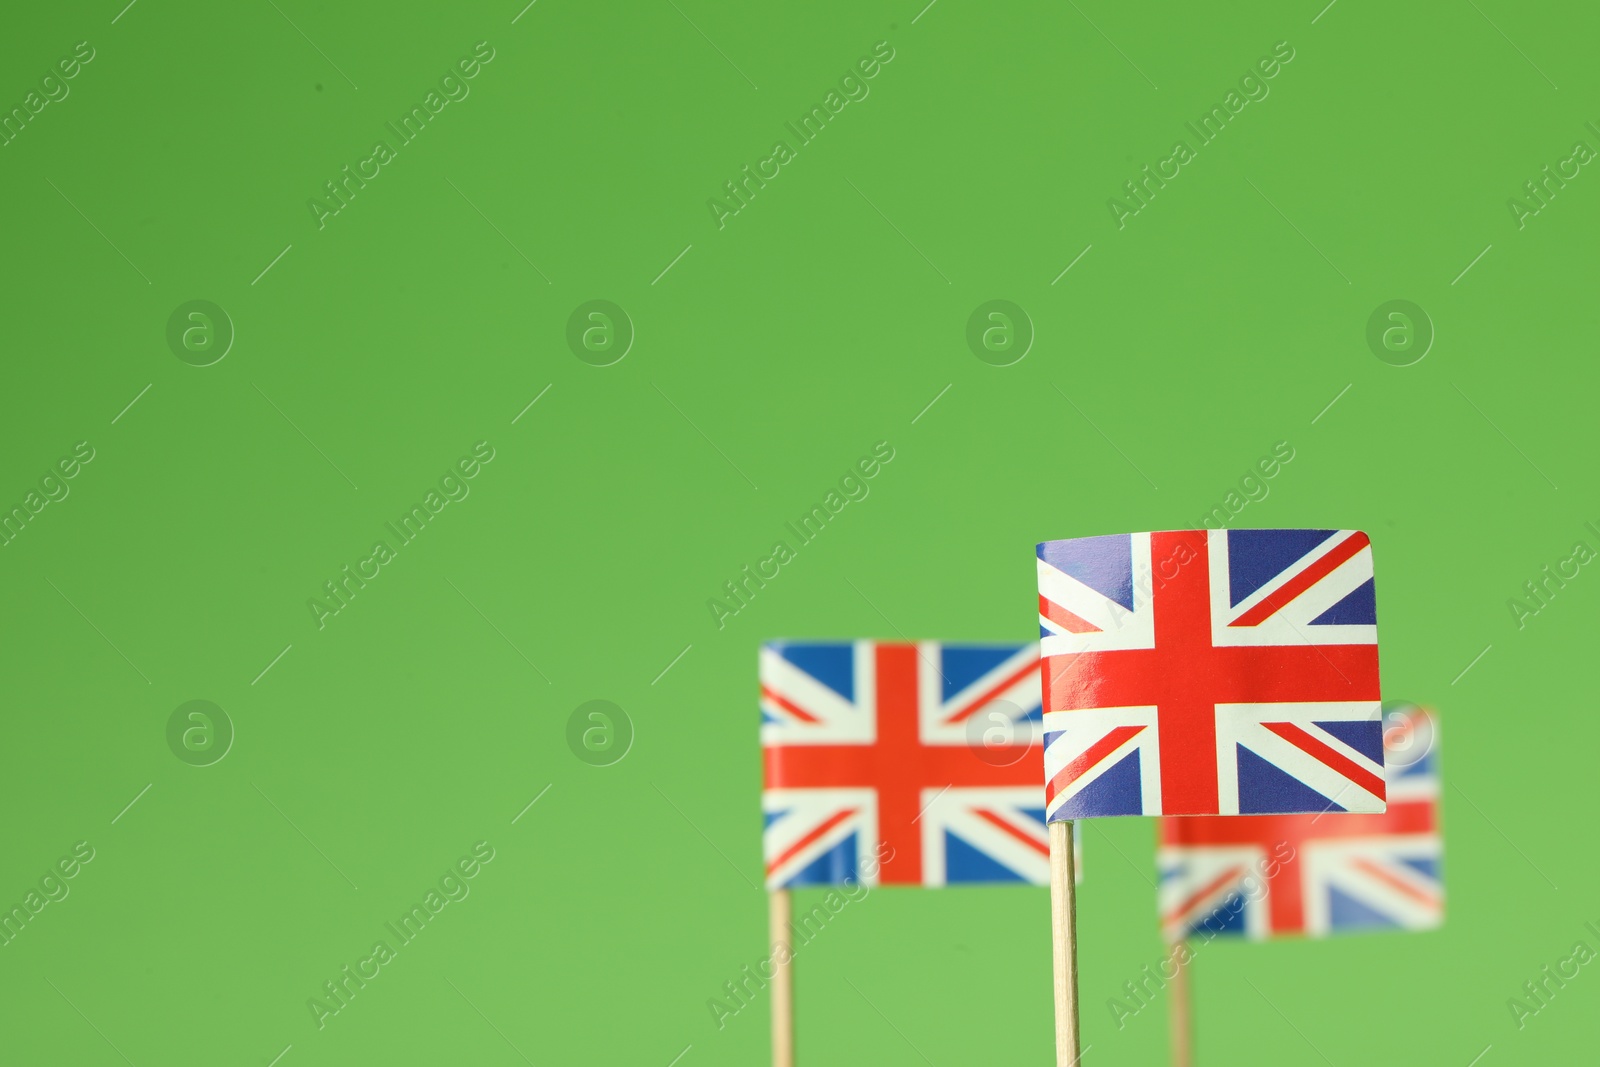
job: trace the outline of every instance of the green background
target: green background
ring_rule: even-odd
[[[1208,947],[1194,968],[1203,1063],[1549,1064],[1593,1057],[1600,981],[1585,970],[1519,1031],[1506,1003],[1600,921],[1593,845],[1595,579],[1586,568],[1520,629],[1506,602],[1600,521],[1593,439],[1597,183],[1588,166],[1520,230],[1506,203],[1600,121],[1592,10],[1576,4],[1291,5],[856,3],[761,7],[688,1],[324,7],[291,0],[230,6],[115,1],[7,14],[0,105],[10,109],[81,39],[96,56],[0,153],[5,230],[0,504],[9,510],[80,440],[96,457],[0,553],[4,622],[0,902],[16,903],[81,839],[96,856],[0,954],[0,1060],[76,1064],[620,1063],[745,1066],[768,1057],[764,1002],[715,1028],[706,1002],[763,952],[755,648],[778,635],[1030,639],[1037,539],[1190,526],[1281,440],[1296,453],[1237,525],[1361,527],[1375,540],[1387,694],[1437,706],[1446,722],[1448,924],[1436,933]],[[845,910],[799,961],[799,1044],[806,1063],[1048,1063],[1052,1047],[1046,890],[880,891]],[[1104,1001],[1158,956],[1150,823],[1118,819],[1089,828],[1080,908],[1084,1031],[1090,1065],[1163,1062],[1164,1004],[1115,1027]],[[870,489],[720,630],[705,605],[881,439],[897,451]],[[496,851],[470,888],[320,1031],[306,1004],[480,840]],[[470,489],[320,630],[307,605],[480,440],[496,451]],[[895,58],[723,229],[705,205],[881,40]],[[495,59],[323,229],[306,204],[482,40]],[[1281,40],[1296,58],[1124,228],[1106,205]],[[623,306],[638,332],[627,358],[599,369],[568,350],[567,317],[595,297]],[[1368,316],[1396,297],[1424,307],[1438,335],[1422,362],[1395,368],[1367,348]],[[1037,337],[1020,363],[996,368],[967,349],[967,316],[997,297],[1025,308]],[[195,368],[168,349],[167,318],[193,298],[224,307],[238,335],[220,363]],[[220,704],[237,730],[225,759],[195,768],[167,747],[167,718],[192,698]],[[620,763],[590,767],[567,747],[567,719],[591,698],[616,702],[636,733]]]

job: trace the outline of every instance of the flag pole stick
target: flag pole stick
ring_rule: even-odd
[[[1076,954],[1075,873],[1074,868],[1073,823],[1069,820],[1049,822],[1054,992],[1057,1067],[1077,1067],[1080,1051]]]
[[[779,889],[769,891],[769,940],[775,970],[771,982],[772,1039],[773,1067],[794,1067],[793,970],[792,954],[788,951],[779,952],[779,945],[788,945],[791,916],[791,896],[788,890]]]
[[[1191,991],[1187,964],[1182,962],[1184,942],[1179,940],[1172,947],[1171,957],[1175,967],[1175,975],[1168,985],[1169,1023],[1173,1067],[1194,1067],[1195,1058],[1194,1051]]]

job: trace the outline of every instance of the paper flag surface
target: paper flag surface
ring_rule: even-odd
[[[1120,815],[1253,814],[1385,810],[1372,552],[1365,533],[1333,530],[1202,530],[1101,536],[1042,543],[1037,547],[1045,735],[1046,798],[1049,820]]]
[[[772,642],[760,649],[765,877],[770,888],[847,883],[940,885],[1011,882],[1048,884],[1048,833],[1039,785],[1042,743],[1037,644],[967,645],[857,641],[824,643]]]
[[[1436,720],[1421,709],[1407,705],[1408,710],[1388,716],[1389,798],[1386,813],[1273,816],[1165,818],[1161,820],[1159,911],[1167,939],[1216,933],[1262,938],[1299,935],[1320,936],[1369,929],[1430,929],[1443,920],[1442,843],[1438,818],[1439,782]]]

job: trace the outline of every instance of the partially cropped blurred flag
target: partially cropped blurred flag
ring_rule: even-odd
[[[1261,938],[1298,935],[1320,936],[1366,929],[1430,929],[1443,922],[1442,843],[1438,815],[1440,789],[1437,717],[1415,705],[1399,704],[1386,708],[1384,737],[1389,790],[1387,811],[1380,814],[1345,814],[1331,808],[1326,814],[1243,817],[1169,817],[1161,820],[1159,908],[1164,933],[1171,940],[1217,933]]]
[[[1037,644],[979,645],[858,641],[824,642],[781,641],[764,644],[760,657],[765,832],[763,838],[767,885],[773,889],[858,882],[877,884],[1048,883],[1049,845],[1039,781],[1042,758]]]
[[[1037,548],[1046,740],[1045,767],[1049,820],[1132,815],[1244,815],[1342,810],[1384,811],[1377,634],[1372,551],[1367,535],[1356,530],[1317,530],[1196,530],[1089,537],[1041,543]]]

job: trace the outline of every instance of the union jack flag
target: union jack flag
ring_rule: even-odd
[[[1165,935],[1172,940],[1209,932],[1260,938],[1299,935],[1314,936],[1381,928],[1430,929],[1443,921],[1442,844],[1438,818],[1440,784],[1435,746],[1419,752],[1417,734],[1436,737],[1433,718],[1415,707],[1385,734],[1389,759],[1388,806],[1383,814],[1343,814],[1165,818],[1161,820],[1159,910]]]
[[[1369,538],[1358,530],[1204,530],[1116,535],[1047,542],[1038,546],[1048,819],[1128,815],[1228,815],[1335,811],[1382,812],[1385,799],[1373,567]]]
[[[855,641],[823,643],[787,642],[765,643],[760,654],[765,829],[762,842],[769,888],[861,882],[871,884],[1048,883],[1048,833],[1038,785],[1042,745],[1037,643],[994,645]]]

